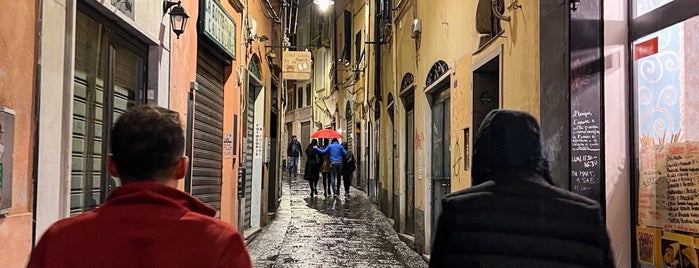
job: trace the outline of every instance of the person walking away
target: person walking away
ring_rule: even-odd
[[[608,234],[599,204],[590,199],[555,186],[549,170],[549,165],[543,147],[538,123],[532,116],[524,112],[505,110],[494,110],[487,114],[481,125],[474,144],[472,178],[474,186],[447,195],[442,201],[442,212],[438,220],[429,267],[556,267],[561,268],[584,267],[614,267]]]
[[[330,182],[331,188],[334,192],[334,196],[338,194],[336,184],[338,179],[342,172],[342,162],[344,158],[347,154],[347,151],[339,143],[337,138],[334,138],[329,146],[323,149],[318,148],[316,145],[315,150],[320,154],[329,154],[329,158],[331,166],[331,175]]]
[[[316,152],[313,147],[317,146],[317,142],[314,138],[306,149],[305,153],[307,158],[306,162],[305,167],[304,179],[309,181],[310,189],[311,191],[310,196],[313,197],[318,194],[317,189],[317,185],[319,178],[320,158]]]
[[[190,195],[177,189],[178,182],[185,176],[189,160],[184,154],[185,140],[178,113],[157,106],[139,105],[131,108],[119,117],[111,131],[110,145],[112,154],[107,156],[107,169],[111,176],[119,178],[123,185],[110,193],[105,203],[91,211],[56,222],[45,232],[31,254],[28,268],[51,267],[248,267],[253,267],[243,239],[234,227],[214,218],[216,211]]]
[[[331,177],[330,170],[331,165],[330,162],[329,154],[322,154],[324,155],[320,155],[321,159],[321,163],[320,170],[323,179],[324,195],[327,198],[328,194],[332,195],[330,188],[331,187],[330,180]],[[322,148],[326,148],[329,144],[329,140],[328,139],[324,139],[323,141]],[[315,146],[314,149],[315,151]]]
[[[298,167],[298,159],[301,155],[302,146],[298,140],[297,139],[296,135],[293,135],[292,138],[287,147],[287,156],[289,160],[289,164],[288,171],[290,176],[297,177]]]
[[[351,150],[349,150],[348,145],[345,141],[341,144],[348,154],[343,160],[342,171],[342,175],[341,177],[344,184],[345,196],[349,196],[350,192],[350,187],[351,183],[352,175],[356,168],[354,156]],[[337,192],[339,192],[340,184],[338,180]]]

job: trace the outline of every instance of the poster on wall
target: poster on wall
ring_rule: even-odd
[[[636,232],[638,259],[639,262],[656,266],[659,266],[661,261],[660,246],[662,233],[660,229],[654,228],[648,228],[637,226]]]
[[[661,267],[684,268],[699,268],[699,260],[697,252],[697,241],[694,237],[672,232],[663,232],[661,243],[661,248],[655,253],[661,256]]]
[[[233,136],[231,133],[227,133],[224,135],[223,144],[223,157],[227,159],[233,157]]]
[[[253,158],[258,159],[262,159],[263,157],[263,149],[264,144],[263,143],[264,141],[262,137],[263,135],[263,129],[261,125],[256,123],[255,128],[254,137],[253,144],[254,142],[253,153]]]
[[[601,103],[602,75],[602,38],[599,30],[602,18],[600,0],[581,1],[577,10],[571,12],[570,25],[570,81],[571,147],[571,175],[570,190],[597,201],[604,206],[605,202],[604,195],[601,188],[604,184],[603,162],[602,119],[603,112]]]
[[[638,209],[638,219],[639,225],[661,227],[668,229],[695,233],[699,233],[699,142],[675,142],[667,144],[653,144],[642,146],[640,161],[640,175]]]
[[[12,189],[13,155],[14,133],[14,111],[4,107],[0,107],[0,215],[7,214],[12,206]]]

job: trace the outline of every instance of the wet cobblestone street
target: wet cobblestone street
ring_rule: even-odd
[[[350,189],[350,196],[346,197],[343,189],[338,197],[323,197],[322,182],[318,183],[320,196],[310,198],[308,182],[300,178],[285,178],[282,183],[283,196],[279,210],[274,221],[257,235],[248,246],[254,267],[427,267],[426,263],[420,256],[401,241],[384,215],[370,202],[365,194],[355,188]]]

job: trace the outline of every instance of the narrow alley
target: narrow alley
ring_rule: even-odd
[[[291,178],[285,177],[282,183],[282,201],[275,220],[248,243],[248,248],[254,267],[428,267],[420,255],[400,241],[397,235],[384,215],[370,202],[365,194],[353,187],[348,198],[342,193],[338,198],[318,196],[311,198],[308,193],[308,183],[301,178]]]

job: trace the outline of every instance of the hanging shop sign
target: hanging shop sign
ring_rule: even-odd
[[[282,56],[283,60],[282,75],[283,79],[292,80],[310,80],[311,78],[312,65],[311,52],[309,51],[284,51]]]
[[[233,59],[235,59],[236,29],[236,24],[232,17],[227,13],[218,1],[210,0],[202,0],[203,10],[202,22],[203,28],[203,35],[207,37],[224,52]]]

